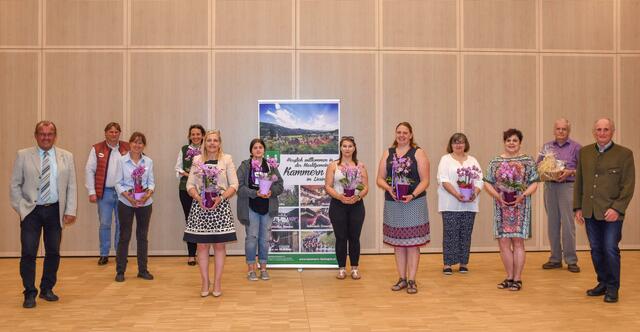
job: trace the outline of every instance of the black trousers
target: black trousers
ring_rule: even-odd
[[[126,205],[118,201],[118,212],[120,223],[120,236],[116,253],[116,269],[117,273],[124,273],[126,270],[129,245],[132,233],[134,215],[136,220],[137,261],[138,265],[138,272],[142,272],[147,271],[148,253],[148,233],[152,209],[152,205],[134,208]]]
[[[190,211],[192,205],[193,199],[186,190],[179,190],[179,194],[180,200],[183,210],[185,217],[185,224],[186,224]],[[196,257],[196,252],[197,244],[192,242],[187,242],[188,256],[191,257]]]
[[[59,204],[55,203],[47,206],[38,206],[28,215],[22,221],[20,226],[21,230],[21,248],[20,273],[23,283],[25,295],[34,294],[38,292],[35,286],[36,260],[41,234],[44,230],[44,237],[45,254],[42,278],[40,284],[41,291],[53,289],[57,281],[57,273],[60,261],[60,248],[62,229],[60,223],[59,208]]]
[[[348,252],[351,266],[358,266],[360,253],[360,240],[359,240],[365,217],[365,209],[362,201],[350,205],[344,204],[338,200],[332,199],[330,203],[329,214],[336,239],[336,246],[335,244],[336,256],[339,267],[346,267],[346,258]]]

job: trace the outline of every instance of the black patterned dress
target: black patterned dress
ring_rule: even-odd
[[[237,240],[233,217],[228,200],[223,200],[216,208],[211,210],[203,209],[195,199],[192,204],[183,238],[184,241],[198,243],[223,243]],[[217,165],[217,161],[208,161],[205,163]]]

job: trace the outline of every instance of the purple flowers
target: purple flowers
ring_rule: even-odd
[[[473,189],[474,185],[473,181],[479,179],[481,170],[476,166],[474,165],[470,167],[464,167],[458,168],[457,173],[458,178],[457,183],[460,188],[464,188]]]
[[[195,162],[196,170],[196,175],[199,175],[203,177],[203,192],[218,192],[219,189],[217,184],[218,180],[218,176],[222,171],[214,165],[207,164],[200,162]]]
[[[411,170],[412,161],[409,157],[405,157],[399,158],[394,154],[392,162],[392,183],[397,184],[410,184],[412,180],[408,177]]]
[[[362,165],[355,166],[347,165],[341,165],[339,169],[342,173],[345,176],[338,181],[343,185],[343,189],[352,190],[360,190],[364,189],[364,185],[362,183]]]
[[[519,163],[503,161],[500,165],[496,171],[497,187],[502,191],[509,192],[513,192],[522,191],[526,189],[525,185],[523,183],[523,166]]]
[[[200,155],[201,153],[200,149],[194,147],[190,145],[189,145],[187,150],[185,160],[191,160],[196,156]]]
[[[276,176],[275,170],[278,168],[279,164],[276,158],[270,157],[266,159],[269,170],[267,173],[262,172],[262,159],[257,160],[253,159],[251,161],[252,174],[256,174],[259,179],[273,181],[277,181],[278,179],[277,174]]]
[[[134,193],[140,193],[144,192],[144,190],[142,186],[142,178],[144,174],[146,169],[143,165],[139,165],[132,171],[131,175],[134,185]]]

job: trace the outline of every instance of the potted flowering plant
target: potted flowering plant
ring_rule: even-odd
[[[526,188],[523,182],[523,166],[518,163],[511,163],[506,161],[501,163],[497,170],[497,187],[501,193],[505,202],[510,203],[514,202],[516,199],[517,193],[525,190]]]
[[[222,171],[214,165],[207,164],[200,162],[195,163],[196,168],[196,175],[200,175],[203,179],[202,195],[203,202],[203,206],[207,208],[211,208],[214,204],[214,199],[219,195],[218,176]]]
[[[189,145],[187,150],[186,153],[185,159],[187,160],[191,160],[196,156],[200,155],[201,154],[201,150],[190,145]]]
[[[464,167],[458,168],[457,173],[458,178],[457,182],[460,192],[463,196],[465,201],[470,201],[474,191],[474,180],[479,179],[480,175],[480,169],[474,165],[470,167]]]
[[[279,179],[275,173],[275,171],[279,165],[276,159],[272,157],[266,159],[269,170],[268,172],[262,172],[262,160],[252,160],[251,163],[252,170],[251,174],[257,176],[259,188],[259,194],[264,195],[268,194],[273,183]]]
[[[394,154],[392,162],[392,169],[391,184],[394,189],[396,193],[396,197],[400,199],[408,193],[410,185],[413,180],[409,176],[410,171],[412,163],[411,159],[407,157],[403,157],[399,158]]]
[[[139,165],[133,170],[131,175],[134,185],[133,194],[134,198],[136,201],[141,200],[145,193],[145,191],[142,184],[142,178],[144,174],[146,169],[143,165]]]
[[[362,182],[362,166],[345,165],[341,165],[340,170],[344,176],[344,177],[339,180],[343,187],[343,195],[346,197],[350,197],[354,196],[356,190],[363,190],[364,186]]]

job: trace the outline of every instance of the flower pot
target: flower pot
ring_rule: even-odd
[[[459,192],[462,194],[465,201],[470,201],[472,196],[473,196],[474,190],[473,188],[459,188]]]
[[[272,185],[273,181],[264,179],[260,179],[259,182],[259,192],[261,195],[265,195],[269,192]]]
[[[355,189],[345,189],[347,188],[343,189],[343,193],[344,197],[350,197],[354,196],[355,192]]]
[[[502,192],[502,195],[503,199],[506,203],[510,203],[515,202],[517,194],[517,192],[513,191],[515,192]]]
[[[395,185],[396,189],[396,195],[397,199],[401,200],[404,196],[408,194],[409,189],[410,185],[408,184],[403,184],[399,183]]]
[[[218,196],[218,193],[214,191],[205,191],[204,193],[203,200],[203,204],[206,208],[210,208],[213,207],[215,198]]]

